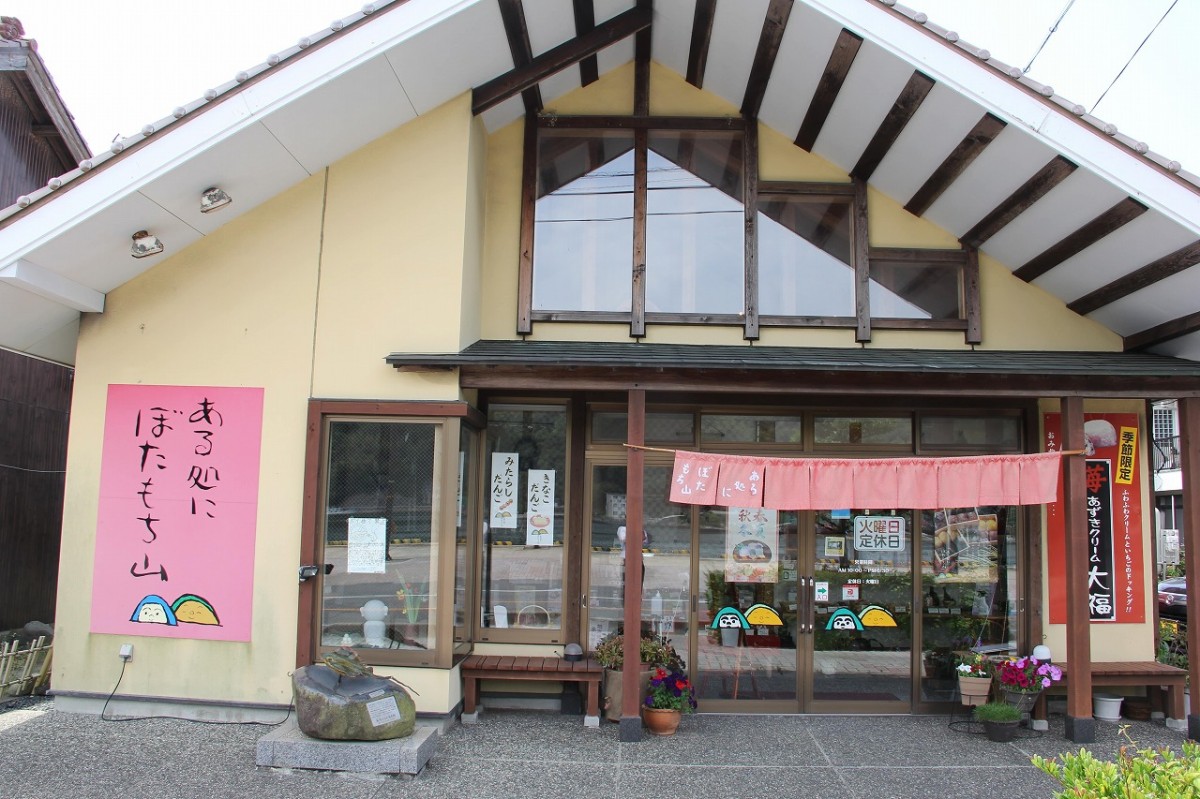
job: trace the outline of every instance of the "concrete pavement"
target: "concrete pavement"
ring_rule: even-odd
[[[415,780],[255,767],[255,742],[271,728],[251,725],[219,725],[169,719],[114,721],[56,711],[50,700],[24,700],[17,708],[0,709],[0,796],[9,799],[221,799],[225,797],[375,799],[390,797],[468,797],[472,799],[636,798],[670,799],[819,797],[823,799],[875,799],[946,796],[1001,799],[1051,797],[1056,784],[1030,764],[1031,754],[1051,755],[1079,749],[1063,738],[1063,717],[1052,715],[1045,735],[1026,731],[1014,743],[991,743],[970,724],[954,724],[947,716],[743,716],[704,714],[684,718],[677,736],[621,744],[616,724],[605,723],[598,729],[584,728],[579,717],[548,712],[488,710],[476,726],[456,726],[439,739],[437,755]],[[1157,722],[1130,722],[1128,732],[1140,746],[1179,748],[1184,736]],[[1118,725],[1098,722],[1097,743],[1087,747],[1099,756],[1111,758],[1123,740]]]

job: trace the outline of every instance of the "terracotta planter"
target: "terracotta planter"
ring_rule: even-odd
[[[987,702],[991,686],[991,678],[983,677],[960,676],[958,680],[960,696],[963,705],[970,706],[980,705]]]
[[[681,719],[681,711],[672,709],[643,708],[643,717],[645,725],[649,732],[655,735],[668,736],[675,734]]]

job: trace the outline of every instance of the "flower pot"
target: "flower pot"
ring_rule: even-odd
[[[1030,713],[1041,691],[1018,691],[1007,688],[1003,690],[1004,701],[1017,707],[1023,713]]]
[[[1093,699],[1094,717],[1100,720],[1116,722],[1120,721],[1121,717],[1121,706],[1123,697],[1114,695],[1097,693],[1093,695]]]
[[[1019,725],[1019,721],[984,721],[983,723],[985,734],[989,740],[996,742],[1011,742],[1015,738]]]
[[[604,693],[605,697],[603,707],[605,718],[614,722],[619,722],[622,715],[623,681],[623,670],[606,669],[604,680]],[[648,690],[650,677],[652,672],[649,664],[641,664],[641,669],[639,675],[639,697],[644,697]]]
[[[734,627],[734,628],[720,628],[721,645],[724,647],[737,647],[739,643],[739,637],[742,629]]]
[[[681,719],[681,711],[673,709],[643,708],[643,717],[645,725],[649,732],[655,735],[668,736],[675,734]]]
[[[980,705],[986,703],[989,695],[991,684],[991,679],[987,677],[960,676],[958,680],[960,697],[963,705],[970,706]]]

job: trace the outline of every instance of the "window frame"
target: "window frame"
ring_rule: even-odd
[[[380,421],[421,423],[435,425],[433,484],[445,486],[458,486],[458,456],[461,431],[463,425],[478,432],[484,429],[484,416],[465,402],[310,400],[308,410],[300,564],[323,563],[325,498],[330,423],[340,421]],[[438,600],[432,627],[434,648],[426,650],[395,650],[355,648],[360,658],[369,665],[447,669],[469,649],[469,642],[455,640],[454,595],[457,544],[456,509],[457,496],[454,491],[443,491],[436,511],[437,527],[431,531],[431,558],[436,558],[437,592]],[[322,607],[324,580],[323,568],[316,577],[300,582],[298,608],[297,667],[317,662],[323,653],[336,648],[320,645],[323,622]],[[473,538],[479,528],[476,518],[469,522]],[[470,491],[470,481],[464,479],[463,492]]]
[[[516,331],[518,335],[532,334],[534,322],[571,322],[628,324],[630,338],[645,337],[647,324],[669,324],[742,326],[744,340],[758,340],[761,326],[800,328],[813,327],[854,328],[856,342],[871,342],[873,329],[934,330],[963,331],[966,344],[981,344],[980,284],[977,249],[965,245],[959,250],[869,246],[867,182],[852,176],[848,183],[763,181],[758,174],[758,123],[756,118],[679,117],[527,114],[524,121]],[[744,306],[742,314],[679,313],[647,312],[645,295],[647,206],[647,144],[649,132],[716,131],[742,132],[743,159],[744,255],[743,264]],[[533,273],[540,131],[561,129],[600,130],[627,129],[634,132],[633,262],[630,311],[604,311],[534,310],[533,303]],[[854,270],[855,316],[759,316],[759,296],[757,215],[760,195],[823,195],[851,198],[851,266]],[[923,260],[942,265],[961,264],[962,319],[939,320],[872,317],[870,307],[870,260],[911,264]]]

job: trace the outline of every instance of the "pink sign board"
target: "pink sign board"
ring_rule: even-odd
[[[250,640],[263,398],[262,388],[110,385],[106,410],[93,582],[91,631],[97,633],[240,641]]]

